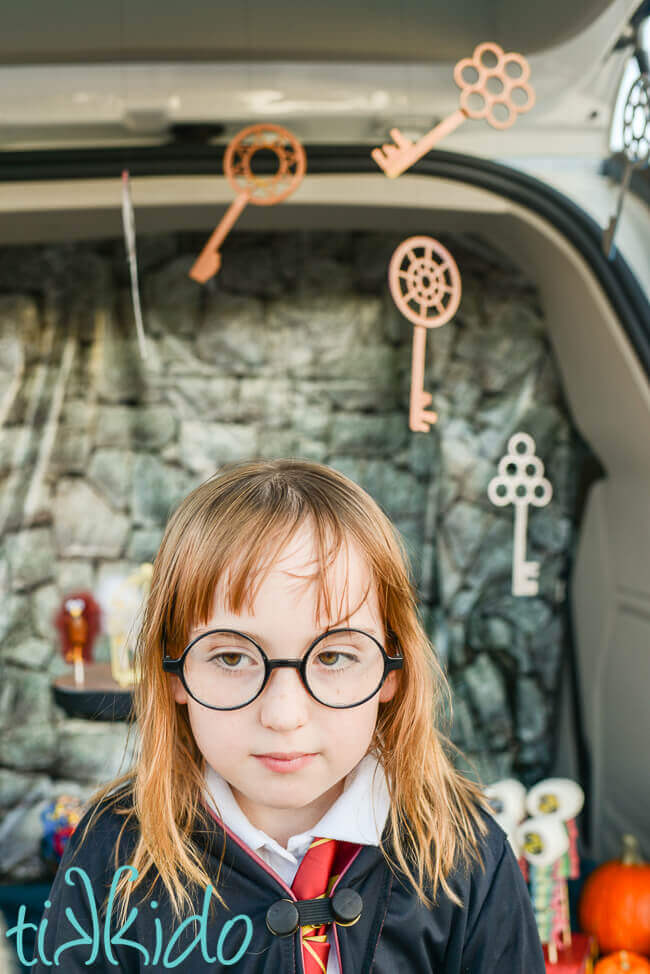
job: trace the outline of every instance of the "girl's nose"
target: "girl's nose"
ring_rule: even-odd
[[[288,668],[280,668],[272,672],[265,688],[260,697],[260,718],[263,725],[269,727],[280,730],[289,730],[303,725],[308,719],[309,696],[297,670]]]

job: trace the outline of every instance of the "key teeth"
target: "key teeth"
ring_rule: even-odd
[[[386,168],[387,161],[388,161],[382,149],[377,147],[372,150],[371,155],[374,160],[382,169]]]
[[[537,595],[539,591],[539,587],[537,582],[532,580],[525,579],[514,582],[512,590],[514,596],[533,596]]]
[[[392,164],[395,160],[390,160],[384,156],[381,149],[374,149],[371,154],[374,160],[389,178],[395,178],[403,172],[403,168],[396,168]]]

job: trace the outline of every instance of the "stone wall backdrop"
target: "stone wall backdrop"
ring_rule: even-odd
[[[79,588],[98,591],[108,574],[131,572],[155,554],[170,512],[185,494],[225,463],[238,458],[296,456],[326,462],[362,484],[391,517],[407,542],[427,628],[448,671],[455,697],[454,738],[485,783],[513,773],[529,786],[550,771],[559,670],[568,640],[564,595],[579,516],[575,489],[587,452],[573,431],[536,293],[524,274],[478,238],[444,236],[462,273],[463,299],[455,321],[428,334],[425,385],[441,418],[429,433],[411,433],[408,425],[412,325],[395,310],[386,285],[387,263],[401,237],[383,234],[294,232],[272,235],[233,233],[228,239],[219,276],[203,288],[186,276],[206,235],[181,234],[141,237],[138,248],[145,325],[150,341],[150,361],[145,369],[137,353],[123,241],[1,249],[0,253],[0,781],[0,881],[22,881],[41,877],[39,812],[46,802],[65,791],[84,796],[127,765],[126,724],[72,720],[52,702],[50,682],[65,669],[52,619],[65,594]],[[549,507],[530,510],[527,558],[541,562],[539,597],[511,596],[513,507],[493,508],[486,491],[511,434],[531,433],[555,493]],[[96,659],[110,658],[105,634],[96,645]]]

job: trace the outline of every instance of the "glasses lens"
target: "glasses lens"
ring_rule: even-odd
[[[369,635],[351,631],[342,631],[324,636],[312,650],[307,665],[306,676],[310,689],[319,701],[326,705],[338,707],[350,706],[363,701],[379,689],[384,674],[384,657],[379,647]]]
[[[225,709],[244,705],[254,698],[263,684],[265,668],[262,656],[256,646],[243,634],[216,632],[201,637],[190,649],[185,660],[184,671],[185,680],[190,691],[195,698],[206,705]]]

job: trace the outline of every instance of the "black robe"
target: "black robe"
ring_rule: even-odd
[[[114,850],[124,819],[111,810],[104,812],[82,846],[78,847],[89,813],[85,815],[68,842],[39,927],[33,974],[47,974],[55,957],[64,974],[87,972],[161,972],[176,968],[186,974],[207,974],[230,969],[240,974],[304,974],[298,932],[282,938],[270,933],[265,920],[268,908],[281,898],[296,899],[280,878],[240,840],[227,830],[226,850],[217,889],[229,908],[218,903],[214,893],[192,885],[194,911],[177,920],[160,878],[146,897],[141,886],[132,893],[129,926],[119,924],[117,901],[107,917],[100,909],[115,879]],[[336,888],[350,887],[363,897],[361,920],[351,926],[333,925],[343,974],[544,974],[545,966],[529,894],[517,862],[503,831],[488,814],[482,812],[490,830],[481,845],[485,872],[476,864],[468,874],[457,868],[450,878],[451,887],[458,893],[464,906],[457,906],[441,891],[435,908],[424,908],[404,875],[392,873],[378,848],[365,845],[341,875]],[[192,833],[208,876],[216,878],[223,845],[222,825],[203,808]],[[119,865],[127,864],[137,833],[125,830],[120,846]],[[146,876],[144,890],[150,890],[150,876]]]

